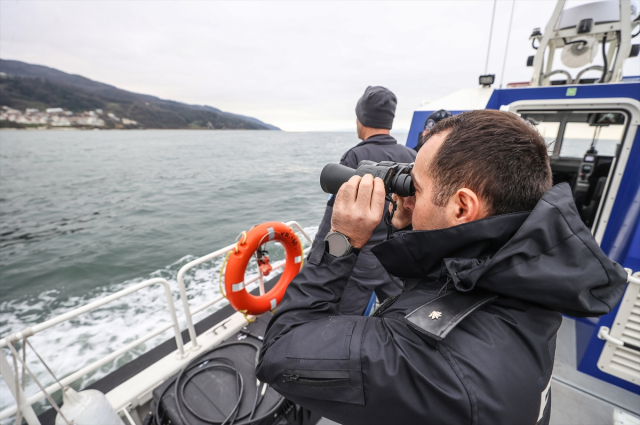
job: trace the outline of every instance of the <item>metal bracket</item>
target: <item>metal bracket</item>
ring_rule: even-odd
[[[635,273],[629,268],[625,268],[625,270],[628,274],[628,282],[631,283],[635,284],[640,285],[640,271]]]
[[[222,327],[224,329],[226,329],[226,325],[233,319],[229,318],[212,329],[211,332],[215,335],[217,335],[217,331]]]
[[[601,326],[598,332],[597,337],[602,340],[604,340],[610,342],[615,345],[620,347],[624,346],[624,342],[623,341],[613,337],[610,334],[610,328],[605,326]]]
[[[640,351],[640,347],[627,343],[610,335],[610,330],[608,327],[602,326],[599,330],[597,335],[599,339],[604,340],[613,344],[619,347],[622,347],[636,351]]]

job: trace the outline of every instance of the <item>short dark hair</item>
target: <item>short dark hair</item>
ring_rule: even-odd
[[[428,166],[428,171],[434,180],[434,193],[432,201],[435,205],[444,206],[452,195],[460,188],[466,187],[474,191],[486,202],[489,216],[532,210],[543,195],[552,185],[552,175],[545,141],[534,127],[513,113],[490,110],[476,110],[467,112],[439,121],[425,137],[425,141],[437,134],[447,132],[446,138]]]

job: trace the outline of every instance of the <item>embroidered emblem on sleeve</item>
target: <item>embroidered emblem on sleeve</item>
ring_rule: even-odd
[[[431,318],[433,320],[438,320],[442,315],[442,313],[438,311],[433,311],[429,314],[429,318]]]

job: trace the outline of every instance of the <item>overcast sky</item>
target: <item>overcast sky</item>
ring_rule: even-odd
[[[383,85],[395,92],[399,101],[394,129],[408,129],[413,112],[424,100],[434,100],[462,88],[477,87],[478,76],[484,72],[488,43],[493,1],[351,2],[63,1],[2,1],[0,5],[0,57],[44,65],[136,92],[189,103],[210,105],[226,111],[252,116],[290,131],[339,130],[353,128],[355,119],[354,104],[368,85]],[[534,26],[544,28],[555,6],[555,1],[516,1],[503,82],[529,81],[532,69],[525,66],[527,56],[535,54],[528,39]],[[488,71],[497,75],[496,84],[500,83],[512,1],[498,1]],[[624,75],[639,75],[640,58],[627,60]]]

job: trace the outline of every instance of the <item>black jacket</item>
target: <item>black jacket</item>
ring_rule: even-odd
[[[342,424],[548,424],[550,408],[549,384],[553,367],[556,334],[561,322],[561,313],[577,316],[598,316],[609,312],[619,301],[625,288],[626,274],[623,268],[606,257],[580,219],[567,184],[561,184],[550,190],[532,211],[492,217],[445,229],[430,231],[402,231],[372,250],[389,272],[403,278],[408,290],[378,309],[377,317],[336,316],[336,305],[358,255],[334,258],[317,249],[311,253],[309,262],[289,286],[282,303],[269,324],[257,369],[257,377],[294,402]],[[458,322],[443,339],[430,335],[407,319],[410,314],[445,291],[454,289],[453,296],[464,295],[458,291],[491,291],[499,297]]]

